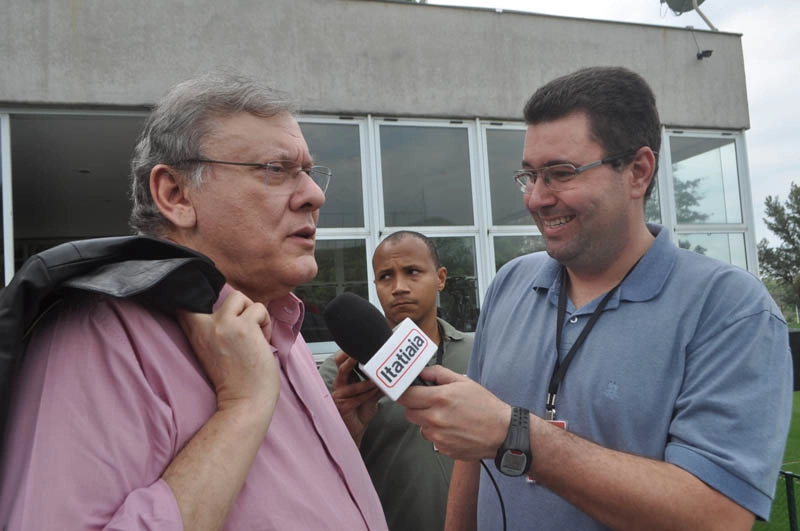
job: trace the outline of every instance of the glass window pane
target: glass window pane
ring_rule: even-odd
[[[525,205],[523,196],[512,177],[514,171],[520,168],[524,144],[525,130],[495,129],[486,129],[486,136],[492,215],[492,224],[497,225],[529,225],[533,224],[531,216]]]
[[[298,287],[293,291],[304,303],[306,312],[301,331],[307,342],[328,341],[333,340],[326,327],[322,314],[327,304],[335,297],[344,292],[353,292],[368,300],[366,248],[365,240],[361,239],[352,240],[317,240],[315,254],[319,271],[317,277],[310,283]]]
[[[31,255],[63,242],[76,239],[129,234],[128,217],[130,212],[129,191],[129,163],[132,150],[144,121],[142,116],[101,115],[90,113],[83,115],[21,114],[11,116],[12,136],[10,140],[13,180],[14,230],[15,262],[18,267]]]
[[[678,223],[742,223],[742,217],[736,158],[735,140],[731,138],[710,138],[670,136],[670,145],[674,190]]]
[[[380,125],[380,142],[385,220],[386,226],[436,226],[473,225],[473,218],[468,133],[465,128],[452,128],[409,126],[394,126]]]
[[[128,217],[130,212],[129,191],[129,160],[144,119],[136,116],[82,115],[44,115],[25,114],[11,116],[11,157],[13,176],[14,229],[16,240],[40,248],[54,241],[129,234]]]
[[[744,234],[740,233],[713,233],[709,234],[683,233],[677,235],[679,247],[693,251],[740,267],[746,270],[747,266],[745,247]]]
[[[516,257],[534,252],[546,250],[544,239],[541,235],[512,235],[510,236],[494,236],[495,265],[495,271],[499,270],[504,264]]]
[[[478,313],[477,263],[475,248],[475,239],[471,237],[434,237],[433,239],[442,264],[447,267],[448,273],[445,288],[439,295],[439,316],[461,331],[474,331],[477,323]]]
[[[645,204],[645,220],[652,223],[662,223],[659,198],[659,189],[657,176],[653,176],[655,181],[650,197]]]
[[[358,124],[301,123],[300,126],[316,164],[330,167],[333,173],[326,197],[326,201],[320,212],[319,228],[364,227],[364,215],[359,128]]]
[[[4,211],[3,200],[2,171],[2,150],[0,150],[0,276],[2,276],[2,286],[5,287],[5,258],[4,251],[5,247],[4,232]],[[3,138],[0,135],[0,145],[2,145]]]

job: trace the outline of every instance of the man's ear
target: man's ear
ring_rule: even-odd
[[[441,292],[444,288],[446,283],[447,271],[446,267],[442,266],[437,269],[438,285],[438,291]]]
[[[173,168],[164,164],[158,164],[152,170],[150,176],[150,191],[156,205],[164,217],[170,221],[176,228],[185,229],[194,227],[196,220],[196,213],[189,193],[190,186],[182,175]]]
[[[631,166],[632,177],[631,182],[631,194],[632,198],[644,198],[647,189],[651,181],[657,177],[654,174],[656,167],[655,153],[648,147],[644,147],[639,149],[635,156]]]

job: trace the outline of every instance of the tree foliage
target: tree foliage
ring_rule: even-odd
[[[678,223],[684,223],[688,224],[699,223],[704,223],[711,216],[699,210],[700,202],[706,196],[698,189],[702,179],[681,179],[675,178],[673,182],[676,208],[676,215]],[[693,248],[689,239],[679,240],[677,245],[682,248],[691,250],[699,254],[705,255],[708,249],[701,245],[697,245]]]
[[[682,179],[674,178],[674,186],[675,202],[677,211],[676,215],[678,223],[704,223],[709,218],[709,214],[705,213],[698,209],[700,202],[706,196],[698,188],[702,179]]]
[[[679,223],[704,223],[710,215],[699,210],[700,202],[706,195],[699,189],[702,179],[680,179],[676,177],[673,181],[675,204],[677,210],[676,215]],[[658,200],[658,183],[657,181],[649,200],[645,204],[645,218],[649,221],[661,223],[661,215],[660,206]]]
[[[788,198],[783,204],[777,196],[767,196],[765,203],[765,209],[766,217],[764,221],[769,230],[780,239],[780,244],[776,247],[770,247],[767,239],[762,239],[758,244],[758,254],[762,277],[773,280],[784,290],[784,296],[787,303],[796,305],[800,303],[800,187],[792,181]]]

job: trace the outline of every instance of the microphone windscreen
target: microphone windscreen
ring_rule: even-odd
[[[381,312],[368,301],[350,292],[345,292],[332,300],[326,307],[323,313],[323,317],[327,326],[339,348],[362,364],[366,364],[372,357],[392,336],[392,331]]]

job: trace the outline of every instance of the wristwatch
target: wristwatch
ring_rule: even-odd
[[[509,428],[505,440],[498,450],[496,455],[495,462],[497,469],[505,475],[514,477],[523,475],[529,470],[531,459],[529,423],[529,411],[524,408],[513,406]]]

